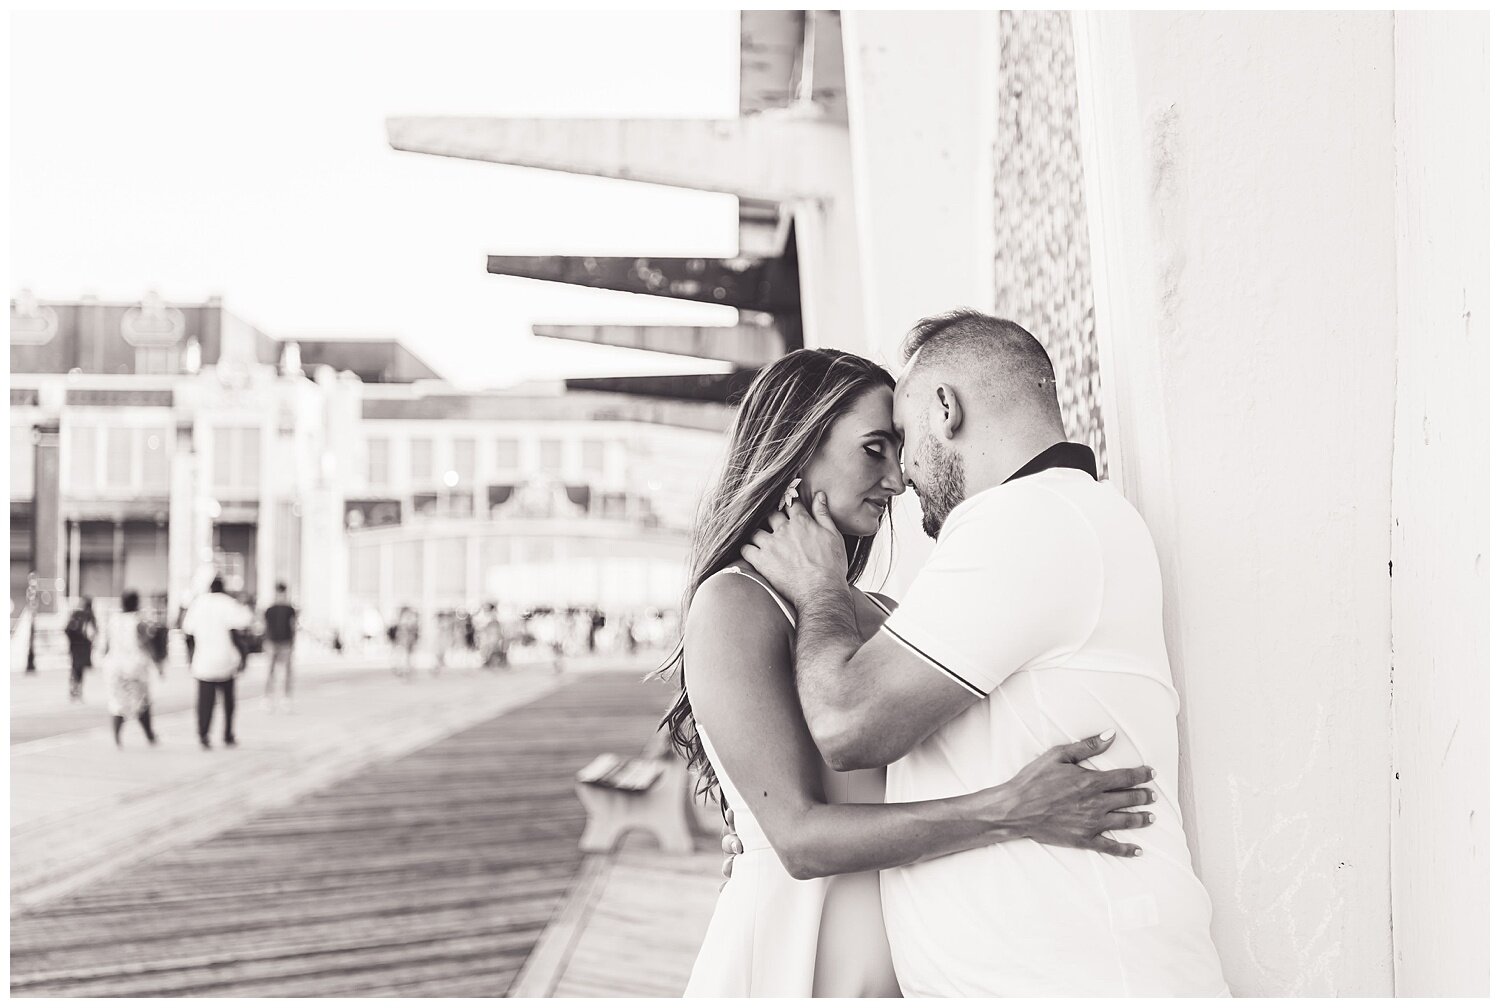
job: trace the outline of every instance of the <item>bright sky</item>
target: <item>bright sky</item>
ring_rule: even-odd
[[[734,254],[737,204],[728,196],[398,152],[385,142],[385,116],[433,114],[601,117],[714,117],[734,114],[737,105],[738,23],[735,12],[697,13],[17,13],[11,21],[11,287],[48,299],[137,299],[150,288],[172,302],[222,295],[229,310],[272,336],[395,336],[459,386],[496,387],[531,378],[724,370],[721,365],[530,336],[532,322],[729,324],[733,310],[493,276],[485,272],[486,254]]]

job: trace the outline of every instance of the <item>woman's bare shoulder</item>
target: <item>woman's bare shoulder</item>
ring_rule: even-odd
[[[687,620],[689,635],[696,629],[721,633],[748,629],[760,634],[789,627],[788,622],[770,592],[769,585],[752,570],[742,564],[731,568],[735,573],[722,572],[706,579],[697,590],[690,605]],[[785,637],[785,633],[776,633],[777,640]]]

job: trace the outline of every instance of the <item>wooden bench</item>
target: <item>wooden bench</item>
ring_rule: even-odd
[[[592,853],[606,853],[614,851],[623,835],[631,829],[641,829],[655,836],[662,850],[671,853],[692,853],[694,849],[686,767],[673,755],[628,757],[607,753],[597,757],[576,774],[575,790],[587,813],[587,824],[580,841],[580,850]]]

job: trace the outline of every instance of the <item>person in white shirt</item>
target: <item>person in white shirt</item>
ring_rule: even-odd
[[[194,640],[190,669],[198,683],[198,732],[202,748],[210,749],[209,733],[217,700],[222,695],[224,712],[223,742],[227,748],[237,745],[233,726],[235,706],[235,678],[241,669],[243,656],[235,635],[247,630],[251,622],[251,611],[226,593],[222,578],[214,577],[207,594],[200,596],[190,604],[183,618],[182,631]]]
[[[1065,440],[1050,359],[1039,343],[1017,324],[964,308],[920,322],[907,338],[893,409],[907,483],[917,492],[935,551],[882,631],[861,644],[841,540],[820,494],[810,512],[796,503],[742,553],[797,610],[796,686],[815,743],[835,770],[888,766],[887,802],[939,799],[1004,782],[1043,749],[1108,728],[1119,733],[1113,747],[1090,764],[1100,770],[1142,764],[1155,768],[1157,797],[1152,824],[1131,833],[1142,855],[1124,860],[1086,849],[1050,847],[1029,840],[993,845],[884,871],[881,892],[892,956],[904,996],[1223,995],[1228,993],[1210,933],[1210,901],[1190,862],[1178,794],[1177,695],[1173,689],[1163,635],[1160,571],[1144,520],[1110,483],[1097,481],[1092,450]]]

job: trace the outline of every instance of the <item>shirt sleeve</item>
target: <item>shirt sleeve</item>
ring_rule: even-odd
[[[200,609],[196,602],[189,605],[183,617],[181,625],[181,630],[185,635],[196,636],[197,632],[197,628],[198,616]]]
[[[971,505],[946,526],[930,559],[917,576],[900,607],[881,629],[909,651],[980,698],[990,695],[1014,671],[1068,656],[1086,641],[1097,622],[1103,591],[1102,560],[1097,534],[1068,500],[1045,488],[1013,487]]]

